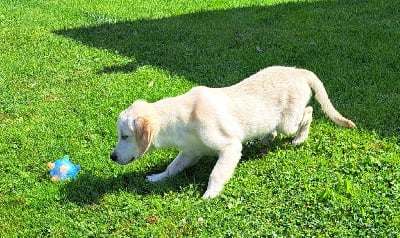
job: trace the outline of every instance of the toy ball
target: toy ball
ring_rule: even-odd
[[[55,163],[49,162],[47,165],[50,170],[50,173],[51,181],[61,181],[70,178],[76,178],[77,175],[81,168],[79,165],[76,165],[71,162],[68,155],[66,155],[61,159],[59,159],[54,162]]]

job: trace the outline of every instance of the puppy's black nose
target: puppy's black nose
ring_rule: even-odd
[[[110,154],[110,159],[114,161],[115,161],[119,158],[118,157],[115,152],[114,152]]]

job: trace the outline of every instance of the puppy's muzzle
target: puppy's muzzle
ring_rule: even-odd
[[[116,152],[115,151],[110,154],[110,159],[119,164],[125,164],[129,163],[135,159],[135,157],[133,157],[129,160],[125,162],[123,162],[119,161],[119,158]]]
[[[118,155],[114,152],[113,151],[110,155],[110,159],[116,162],[118,159]]]

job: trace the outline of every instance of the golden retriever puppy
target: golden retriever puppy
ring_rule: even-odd
[[[232,176],[235,168],[241,158],[242,142],[268,135],[276,136],[278,134],[295,135],[293,144],[300,144],[307,138],[312,118],[312,107],[307,105],[314,89],[316,99],[321,105],[323,111],[337,124],[352,128],[357,127],[353,122],[343,117],[333,106],[322,83],[315,74],[307,70],[288,67],[273,66],[266,68],[234,85],[222,88],[195,87],[185,94],[170,98],[166,98],[153,103],[138,100],[120,114],[117,123],[117,127],[119,138],[116,147],[110,156],[112,160],[120,164],[127,164],[136,158],[140,158],[147,152],[156,148],[169,147],[178,147],[180,151],[176,158],[170,163],[164,172],[146,177],[149,181],[156,182],[177,174],[189,166],[194,165],[202,156],[218,154],[218,159],[210,176],[207,189],[202,198],[210,198],[217,197]]]

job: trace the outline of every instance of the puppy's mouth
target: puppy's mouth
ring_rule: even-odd
[[[118,160],[114,161],[121,165],[126,165],[130,163],[134,160],[135,160],[135,157],[133,157],[125,161],[120,161]]]
[[[133,158],[129,159],[127,163],[129,163],[133,161],[134,159],[135,161],[135,157],[131,157]]]

